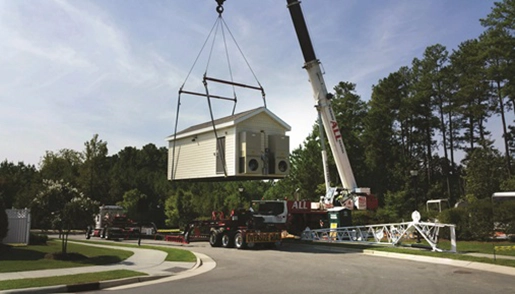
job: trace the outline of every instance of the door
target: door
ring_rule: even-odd
[[[226,173],[225,146],[226,146],[225,137],[219,137],[218,139],[217,137],[216,156],[217,156],[216,161],[216,173],[219,174],[226,174]]]

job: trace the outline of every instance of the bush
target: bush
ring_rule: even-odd
[[[393,211],[385,208],[379,208],[376,212],[375,210],[374,219],[374,223],[377,224],[393,223],[401,221],[397,214]]]
[[[445,210],[441,212],[438,218],[442,223],[452,224],[456,224],[456,236],[458,240],[487,240],[492,236],[493,230],[492,205],[488,199],[473,202],[466,207],[461,207]],[[449,236],[441,236],[445,238]]]
[[[0,198],[0,242],[7,236],[8,228],[8,218],[4,204],[2,198]]]
[[[29,245],[46,245],[48,240],[48,236],[43,234],[38,234],[30,233],[29,238]]]
[[[353,226],[357,226],[368,225],[372,223],[372,218],[374,214],[373,212],[369,211],[363,211],[356,210],[352,211],[352,224]]]
[[[515,201],[507,201],[505,202],[496,203],[493,208],[493,216],[494,222],[496,226],[496,230],[502,231],[508,235],[512,235],[515,234]]]

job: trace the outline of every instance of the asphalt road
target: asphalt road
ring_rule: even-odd
[[[217,264],[215,269],[204,274],[185,279],[145,286],[130,285],[96,292],[125,293],[208,293],[213,294],[240,293],[347,293],[431,293],[476,294],[493,293],[515,293],[515,280],[510,276],[438,264],[433,264],[364,255],[360,253],[338,253],[312,249],[287,243],[277,250],[244,250],[212,248],[206,243],[195,243],[185,249],[206,254],[214,259]]]

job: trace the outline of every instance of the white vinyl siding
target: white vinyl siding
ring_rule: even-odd
[[[168,180],[188,180],[216,178],[224,178],[224,173],[217,173],[217,159],[216,155],[217,145],[216,139],[213,131],[205,128],[187,133],[186,138],[183,133],[175,145],[175,158],[173,158],[173,136],[169,137],[168,176]],[[225,122],[222,128],[216,130],[218,137],[225,137],[225,158],[227,177],[229,181],[231,177],[244,176],[249,178],[262,176],[264,175],[255,175],[243,174],[239,172],[241,145],[239,139],[239,134],[243,131],[256,133],[260,133],[262,137],[261,152],[264,152],[267,141],[268,135],[285,135],[285,133],[290,127],[278,121],[266,111],[258,110],[257,113],[248,116],[231,122]],[[174,170],[172,179],[172,167]]]
[[[198,135],[193,143],[192,138],[185,138],[177,141],[175,148],[175,159],[173,162],[175,171],[174,175],[174,179],[201,178],[211,176],[215,173],[216,161],[215,153],[216,151],[216,141],[213,134],[209,136],[204,134],[205,135]],[[169,151],[170,155],[170,159],[172,159],[173,147],[173,142],[170,142],[170,147]],[[169,168],[172,169],[171,161]]]
[[[173,162],[175,171],[173,179],[186,179],[207,178],[215,176],[219,176],[216,172],[216,140],[213,132],[196,135],[195,141],[191,140],[195,137],[190,137],[178,140],[175,147],[175,159]],[[227,128],[222,130],[216,130],[219,137],[225,136],[226,144],[226,158],[227,176],[235,175],[236,162],[234,153],[235,148],[234,137],[234,132],[233,128]],[[169,145],[168,179],[171,179],[172,170],[173,148],[172,140]]]

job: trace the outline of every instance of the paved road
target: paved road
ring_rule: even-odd
[[[130,285],[109,289],[110,293],[168,293],[175,292],[184,294],[209,292],[210,294],[235,293],[296,293],[431,293],[476,294],[491,293],[515,293],[515,281],[512,276],[474,270],[466,268],[365,255],[360,253],[331,252],[286,244],[279,250],[244,250],[212,248],[206,243],[196,243],[184,248],[211,256],[216,263],[216,268],[201,275],[169,282],[153,284]]]

